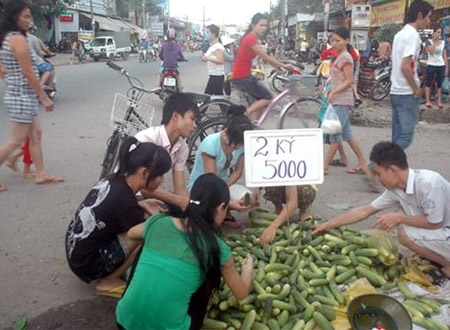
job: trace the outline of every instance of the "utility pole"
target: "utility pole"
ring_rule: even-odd
[[[328,40],[329,19],[330,11],[330,0],[324,0],[324,41],[327,42]]]
[[[95,21],[93,15],[93,5],[92,0],[90,0],[90,8],[91,24],[91,28],[94,33],[95,33]]]
[[[146,1],[144,0],[142,0],[142,21],[143,29],[146,29],[146,9],[145,11]]]

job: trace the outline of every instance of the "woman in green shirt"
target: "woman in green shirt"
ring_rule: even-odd
[[[192,295],[203,285],[208,296],[220,287],[221,275],[230,289],[237,299],[242,299],[247,296],[251,288],[253,261],[251,257],[244,260],[241,274],[236,270],[230,248],[226,244],[219,236],[219,228],[226,215],[230,198],[229,190],[225,182],[214,174],[209,173],[200,176],[193,185],[185,219],[176,218],[163,214],[154,215],[145,222],[130,229],[127,236],[131,239],[143,241],[143,249],[128,287],[117,306],[116,313],[117,324],[126,329],[192,329],[191,317],[198,319],[199,315],[188,315],[188,306]],[[205,309],[196,312],[204,315]]]

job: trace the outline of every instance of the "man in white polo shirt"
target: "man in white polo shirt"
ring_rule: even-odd
[[[405,149],[411,144],[413,137],[419,111],[421,91],[417,68],[421,41],[418,31],[427,27],[430,22],[430,18],[433,7],[427,2],[423,0],[417,0],[412,3],[408,9],[406,19],[407,23],[402,30],[397,33],[394,38],[392,50],[392,64],[390,98],[392,109],[392,141]]]
[[[405,152],[400,146],[391,142],[380,142],[374,146],[371,152],[370,159],[373,163],[375,172],[381,183],[387,190],[370,204],[358,207],[327,222],[316,226],[313,233],[321,232],[345,225],[361,221],[380,211],[397,207],[402,210],[382,214],[375,223],[380,229],[389,230],[398,225],[398,236],[401,243],[417,254],[442,266],[442,271],[450,278],[450,183],[438,173],[430,170],[414,170],[409,168]]]
[[[154,126],[137,133],[135,137],[141,142],[150,142],[163,147],[169,152],[172,162],[173,192],[169,191],[161,186],[153,192],[141,191],[145,198],[155,198],[169,205],[169,211],[173,211],[173,207],[182,211],[186,210],[189,200],[189,194],[186,187],[185,168],[188,155],[188,147],[185,140],[194,130],[196,126],[195,122],[199,115],[199,110],[191,95],[187,93],[180,93],[170,96],[164,105],[161,126]]]

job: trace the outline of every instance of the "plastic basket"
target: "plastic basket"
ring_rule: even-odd
[[[317,77],[314,75],[289,75],[289,89],[292,94],[298,97],[312,97],[316,94],[317,88]]]
[[[121,94],[115,94],[115,96],[110,121],[110,125],[113,129],[131,136],[133,136],[140,131],[149,127],[152,125],[155,109],[153,106],[139,102]]]

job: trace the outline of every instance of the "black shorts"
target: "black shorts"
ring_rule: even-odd
[[[273,96],[268,88],[261,81],[257,80],[254,76],[250,75],[250,76],[244,78],[238,79],[232,79],[232,85],[234,85],[241,90],[247,93],[253,97],[257,100],[265,99],[266,100],[272,100]]]
[[[218,76],[210,75],[205,90],[205,94],[216,95],[223,95],[223,93],[224,75]]]

